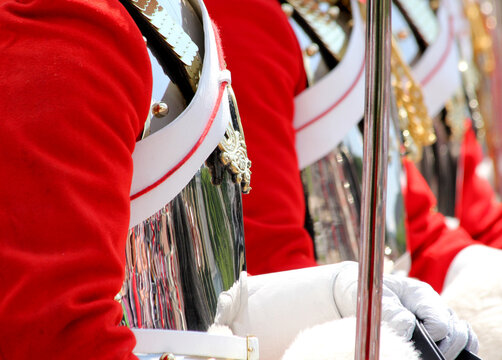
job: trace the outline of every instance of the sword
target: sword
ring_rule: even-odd
[[[364,137],[364,156],[360,243],[359,252],[359,272],[356,339],[355,360],[379,360],[379,347],[384,250],[385,210],[386,189],[390,95],[390,57],[391,51],[390,0],[367,0],[366,59],[366,81],[365,104]]]

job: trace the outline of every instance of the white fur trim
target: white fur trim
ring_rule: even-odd
[[[457,255],[449,269],[442,295],[448,304],[457,314],[460,318],[468,321],[478,337],[479,343],[479,356],[485,360],[501,360],[502,335],[502,251],[484,246],[474,245],[463,250]]]
[[[356,319],[352,317],[342,319],[331,321],[308,329],[300,333],[292,344],[285,353],[282,360],[354,360]],[[419,354],[414,348],[412,343],[397,335],[384,323],[382,323],[381,332],[380,355],[380,359],[385,360],[420,360]]]

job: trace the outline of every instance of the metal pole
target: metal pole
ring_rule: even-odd
[[[367,0],[366,63],[365,122],[364,131],[364,156],[361,229],[361,240],[359,256],[359,275],[357,317],[357,326],[355,360],[379,360],[379,348],[384,247],[386,181],[387,183],[387,167],[390,91],[390,58],[391,40],[390,17],[390,0]]]

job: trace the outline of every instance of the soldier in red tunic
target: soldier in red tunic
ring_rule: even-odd
[[[186,98],[185,107],[170,107],[169,114],[176,114],[169,125],[157,128],[154,117],[163,118],[166,104],[152,103],[152,59],[156,57],[164,72],[162,52],[148,53],[141,30],[148,44],[159,39],[168,17],[159,25],[155,16],[173,8],[153,2],[102,1],[95,5],[82,0],[45,2],[40,0],[20,1],[11,0],[0,4],[1,41],[2,56],[0,60],[2,97],[0,101],[2,172],[0,187],[2,235],[0,239],[0,357],[8,359],[132,359],[136,333],[138,353],[162,348],[172,332],[159,329],[175,329],[177,338],[190,339],[187,329],[205,330],[215,316],[217,295],[231,286],[243,268],[242,237],[239,231],[240,186],[246,188],[246,180],[234,172],[221,180],[221,163],[208,160],[209,168],[197,170],[218,144],[207,144],[206,139],[221,139],[233,108],[228,87],[230,78],[217,51],[216,38],[202,3],[194,0],[191,5],[203,24],[203,46],[197,40],[197,32],[190,34],[205,54],[202,70],[185,65],[197,65],[192,57],[184,58],[191,41],[178,54],[175,46],[170,47],[180,65],[171,75],[175,77],[181,72],[191,80],[172,93],[171,84],[164,85],[162,96]],[[423,306],[435,322],[430,329],[439,328],[442,337],[449,335],[467,342],[470,334],[467,329],[460,334],[457,323],[448,324],[449,314],[443,306],[424,301]],[[300,92],[304,78],[301,61],[273,42],[262,44],[278,52],[266,55],[285,55],[296,64],[293,73],[278,78],[282,85]],[[287,222],[294,220],[294,227],[270,223],[270,233],[304,239],[304,230],[295,224],[304,217],[295,213],[292,217],[281,211],[274,214]],[[254,98],[272,114],[292,114],[292,97],[282,108],[275,104],[267,106],[276,89],[270,89]],[[269,25],[268,32],[283,35],[287,45],[296,39],[288,30],[284,32],[285,19],[277,23],[259,11],[256,16]],[[288,249],[299,256],[294,266],[314,265],[311,246],[305,253],[301,240]],[[181,118],[201,131],[192,144],[188,142],[189,131],[169,137],[164,134],[180,126]],[[297,195],[290,207],[302,203],[302,193],[295,178],[284,172],[284,184]],[[248,76],[261,87],[264,73],[253,73],[257,67],[250,66]],[[423,285],[414,288],[433,300],[438,296]],[[286,277],[309,278],[300,272],[280,279],[280,284],[295,285]],[[257,277],[249,284],[276,284],[267,277]],[[159,331],[129,331],[120,321],[134,328],[155,328]],[[215,192],[208,191],[211,179],[223,183]],[[349,307],[354,304],[354,298],[336,291]],[[333,309],[331,288],[323,286],[329,306]],[[244,357],[253,355],[245,340],[241,338]],[[295,164],[295,154],[284,153],[283,162]],[[345,278],[353,288],[355,281],[354,273],[347,270]],[[261,2],[275,18],[278,7]],[[219,201],[227,195],[221,188],[231,194],[232,205]],[[399,304],[399,312],[404,311],[414,322],[415,316]],[[177,158],[179,147],[187,145],[189,150]],[[263,168],[257,167],[258,178],[268,176]],[[342,267],[328,274],[330,279],[343,271]],[[193,116],[190,110],[199,105],[203,108]],[[195,341],[189,341],[185,348],[196,349]],[[131,3],[141,10],[138,14],[131,10]],[[277,304],[265,302],[260,310]],[[149,148],[157,139],[161,146]],[[409,283],[397,281],[400,289]],[[238,84],[241,69],[236,65]],[[263,206],[265,224],[268,209]],[[389,287],[392,297],[397,290]]]

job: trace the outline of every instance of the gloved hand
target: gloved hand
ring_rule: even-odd
[[[352,261],[337,264],[249,277],[244,276],[228,291],[220,295],[215,323],[221,325],[229,326],[236,335],[245,336],[250,334],[257,336],[260,342],[260,356],[262,360],[279,359],[298,333],[302,330],[340,317],[355,316],[356,310],[358,265]],[[410,339],[414,329],[415,315],[423,321],[432,338],[437,341],[443,340],[441,346],[448,359],[452,359],[465,347],[468,342],[477,343],[473,334],[464,322],[460,322],[449,310],[430,286],[416,280],[402,277],[385,276],[384,283],[382,316],[397,333]]]
[[[230,289],[219,296],[215,324],[229,326],[234,334],[240,336],[253,335],[259,338],[260,360],[276,360],[280,358],[299,332],[303,329],[340,317],[333,298],[333,291],[334,279],[338,273],[346,264],[338,264],[253,276],[247,276],[244,272],[237,283]]]
[[[476,335],[465,321],[459,320],[453,311],[447,307],[441,297],[427,284],[415,279],[393,275],[385,275],[383,283],[382,308],[382,320],[387,321],[391,328],[406,339],[411,339],[415,325],[415,318],[421,320],[432,339],[439,343],[440,349],[447,360],[455,359],[464,348],[476,353],[478,349],[478,343]],[[357,289],[357,281],[358,267],[356,263],[352,263],[339,273],[335,282],[335,301],[342,317],[352,316],[356,315]]]

